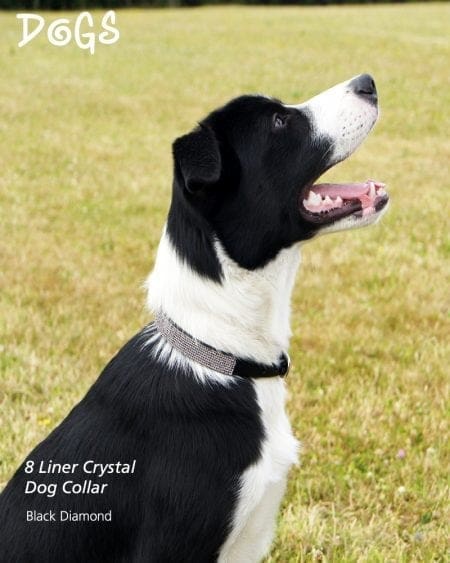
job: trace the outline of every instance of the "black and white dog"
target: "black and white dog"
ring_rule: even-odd
[[[218,562],[245,563],[260,561],[269,549],[289,467],[296,462],[298,446],[285,413],[285,375],[288,368],[290,298],[300,258],[299,244],[316,235],[375,223],[387,207],[388,197],[383,184],[372,181],[359,184],[313,184],[329,168],[348,157],[360,144],[377,121],[377,91],[370,75],[361,75],[336,86],[302,104],[290,106],[263,96],[241,96],[209,114],[192,132],[174,141],[173,198],[153,271],[148,281],[148,302],[157,319],[130,340],[110,362],[84,398],[63,421],[25,460],[0,496],[0,562],[5,563],[123,562],[186,563]]]

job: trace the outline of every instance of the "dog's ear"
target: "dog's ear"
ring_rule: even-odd
[[[173,154],[175,162],[175,168],[176,174],[179,174],[186,190],[191,193],[195,193],[218,182],[221,174],[221,156],[218,141],[212,129],[205,125],[200,125],[191,132],[175,140],[173,147]]]

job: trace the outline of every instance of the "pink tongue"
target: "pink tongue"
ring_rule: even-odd
[[[316,184],[312,186],[314,192],[324,197],[328,195],[329,197],[334,198],[339,196],[343,199],[351,199],[360,198],[368,193],[369,187],[368,181],[364,183],[340,184]]]

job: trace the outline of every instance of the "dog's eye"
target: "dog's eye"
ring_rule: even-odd
[[[274,114],[273,117],[273,126],[275,129],[279,129],[285,127],[287,120],[287,116],[285,116],[278,114]]]

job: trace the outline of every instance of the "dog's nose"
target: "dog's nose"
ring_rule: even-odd
[[[372,103],[376,105],[378,99],[376,87],[375,83],[371,75],[367,74],[362,74],[351,80],[349,84],[350,88],[354,91],[354,93],[366,99]]]

